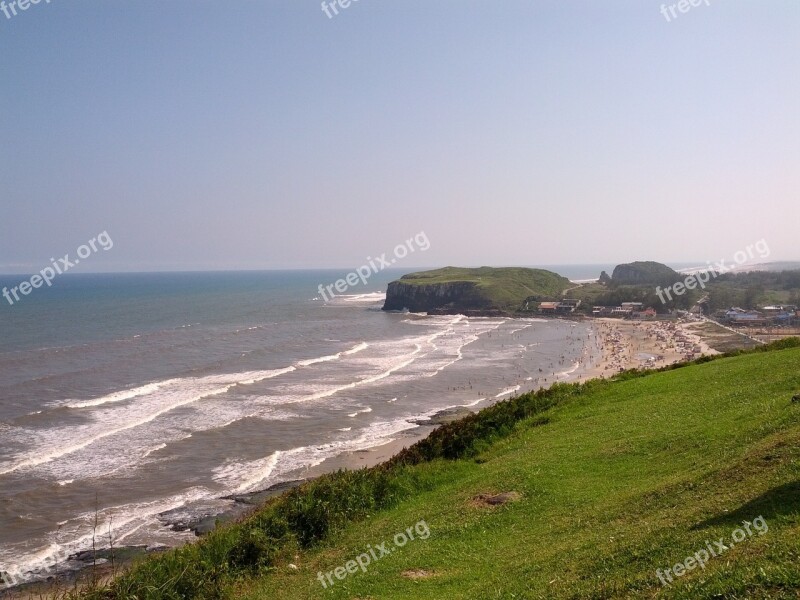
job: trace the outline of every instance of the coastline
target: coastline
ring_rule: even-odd
[[[256,491],[222,498],[231,501],[231,505],[221,512],[206,516],[190,523],[173,523],[165,525],[193,531],[199,538],[217,525],[241,520],[258,510],[268,500],[301,483],[341,469],[352,470],[375,466],[387,461],[404,449],[425,438],[439,425],[454,420],[521,393],[549,386],[556,382],[582,382],[596,378],[608,378],[625,369],[649,367],[656,368],[697,357],[694,351],[697,346],[701,354],[717,354],[699,336],[686,330],[684,325],[663,321],[635,322],[612,319],[588,319],[594,333],[583,355],[573,368],[551,377],[538,378],[523,390],[517,389],[513,393],[484,398],[470,407],[455,407],[441,410],[428,419],[412,420],[416,426],[393,435],[393,439],[368,448],[347,451],[328,458],[316,465],[301,468],[287,475],[287,480]],[[104,581],[117,575],[138,558],[148,553],[162,551],[168,547],[125,546],[114,549],[115,557],[114,565],[107,557],[107,549],[98,550],[96,567],[90,551],[69,558],[71,563],[82,560],[84,566],[62,571],[44,581],[26,583],[0,591],[1,598],[47,597],[74,586],[99,580]],[[692,344],[688,352],[685,339]]]
[[[441,424],[456,420],[514,396],[550,386],[554,383],[584,382],[591,379],[611,377],[623,370],[641,368],[657,368],[693,359],[705,354],[712,355],[720,353],[713,349],[697,334],[687,329],[688,324],[665,321],[639,322],[605,318],[582,320],[592,323],[596,336],[595,345],[589,346],[573,369],[533,381],[526,389],[499,396],[486,398],[472,406],[455,406],[440,410],[428,418],[410,419],[416,426],[394,434],[391,439],[363,449],[349,450],[328,458],[317,464],[301,467],[287,474],[286,480],[255,491],[219,498],[234,500],[233,506],[222,512],[185,524],[185,528],[194,532],[199,537],[212,530],[214,521],[218,519],[221,524],[245,518],[270,498],[304,482],[341,469],[351,470],[372,467],[387,461],[406,448],[424,439]],[[656,360],[647,361],[651,355]]]

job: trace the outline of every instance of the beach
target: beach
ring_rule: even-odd
[[[586,370],[582,377],[583,380],[598,377],[609,377],[623,370],[647,368],[658,368],[684,361],[695,359],[703,355],[712,355],[720,353],[711,348],[705,338],[694,329],[692,321],[635,321],[607,318],[592,319],[596,326],[600,339],[596,341],[598,350],[602,352],[602,358],[598,364]]]
[[[146,517],[132,534],[114,536],[116,551],[131,556],[193,541],[218,523],[241,519],[272,496],[306,480],[341,469],[355,469],[377,465],[425,437],[439,425],[508,398],[558,383],[610,377],[624,369],[660,367],[714,352],[688,324],[668,321],[636,322],[611,319],[552,319],[468,318],[457,316],[396,315],[391,317],[401,328],[422,328],[423,336],[410,338],[411,362],[403,350],[393,360],[398,367],[379,361],[382,371],[373,376],[355,401],[351,395],[359,386],[339,383],[325,388],[311,388],[317,412],[324,405],[350,423],[337,431],[329,419],[319,425],[331,429],[327,440],[293,450],[267,450],[256,429],[250,430],[246,438],[253,443],[255,460],[235,468],[206,467],[206,475],[228,484],[193,501],[185,501]],[[376,343],[363,342],[344,352],[298,363],[309,367],[328,368],[344,358],[353,366],[366,363],[358,356]],[[76,573],[85,578],[91,557],[76,548],[57,570],[68,573],[63,581],[72,582]],[[366,298],[361,302],[345,301],[363,311],[373,299]],[[208,432],[226,443],[226,427]],[[108,576],[111,565],[103,559],[101,573]],[[426,340],[430,351],[412,350]],[[265,378],[265,384],[292,374]],[[112,404],[129,402],[122,394]],[[86,401],[87,406],[98,405],[99,401]],[[160,464],[176,461],[176,456]]]
[[[206,274],[107,276],[99,289],[95,280],[73,280],[67,294],[42,296],[41,304],[27,303],[8,324],[12,335],[0,340],[0,521],[0,570],[15,574],[15,579],[40,578],[86,566],[81,555],[93,545],[157,548],[185,544],[220,517],[238,516],[250,507],[236,498],[343,466],[374,464],[429,432],[443,411],[476,410],[500,400],[559,381],[573,381],[598,360],[591,323],[531,318],[435,316],[381,312],[383,283],[376,279],[377,290],[339,296],[327,302],[313,294],[319,281],[328,280],[330,273],[295,272],[271,274]],[[68,324],[55,326],[51,318],[62,310],[72,315]]]

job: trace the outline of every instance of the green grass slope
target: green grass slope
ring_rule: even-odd
[[[463,420],[446,425],[381,468],[325,476],[278,499],[249,521],[213,533],[199,544],[149,560],[110,588],[87,594],[99,598],[374,598],[743,598],[797,598],[800,587],[800,404],[790,401],[800,390],[800,348],[796,339],[781,342],[782,349],[747,353],[649,374],[626,373],[614,381],[596,381],[583,385],[562,385],[499,403]],[[655,571],[672,568],[720,539],[728,550],[663,586]],[[352,561],[383,544],[391,551],[360,570]],[[511,502],[493,507],[481,499],[503,492],[514,492]],[[761,517],[744,540],[730,543],[737,530]],[[416,539],[396,547],[395,535],[416,532]],[[332,572],[334,584],[324,588],[317,577]]]
[[[602,386],[575,397],[541,416],[522,421],[510,435],[480,453],[477,460],[437,461],[417,467],[429,489],[336,535],[327,545],[297,558],[298,571],[279,567],[276,573],[238,587],[237,598],[290,598],[798,598],[800,578],[800,405],[789,401],[800,389],[800,349],[735,357]],[[328,572],[423,519],[431,532],[426,540],[415,540],[325,590],[315,577],[318,571]],[[734,529],[763,515],[769,530],[751,537],[664,588],[656,576],[656,569],[668,568],[706,547],[706,541],[730,540]],[[473,499],[481,493],[520,492],[520,500],[493,509],[474,505]],[[433,575],[410,579],[404,571],[424,571]]]

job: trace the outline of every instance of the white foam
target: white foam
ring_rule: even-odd
[[[364,414],[367,413],[372,412],[372,408],[371,407],[367,407],[365,408],[357,411],[353,413],[348,414],[348,417],[353,418],[360,414]]]
[[[559,372],[556,377],[559,378],[565,378],[567,377],[579,368],[580,364],[579,362],[575,362],[573,366],[569,369]]]
[[[91,546],[93,538],[99,538],[99,542],[104,544],[108,537],[108,531],[112,532],[115,545],[122,541],[148,522],[152,522],[158,514],[181,506],[189,502],[210,496],[210,491],[202,488],[192,488],[183,493],[156,501],[128,504],[85,513],[60,524],[59,530],[49,533],[50,540],[43,546],[31,549],[28,543],[10,544],[0,547],[0,564],[5,565],[19,566],[26,575],[26,580],[41,580],[52,574],[52,569],[62,563],[66,557]],[[184,538],[189,539],[190,534],[185,534]]]
[[[464,404],[458,405],[456,406],[463,407],[471,407],[476,405],[486,400],[485,398],[478,398],[478,399],[472,402]]]
[[[346,355],[351,355],[359,352],[369,347],[369,344],[365,342],[361,342],[351,349],[344,352],[343,354]]]
[[[416,424],[403,418],[392,421],[375,422],[360,430],[358,437],[299,447],[289,450],[277,451],[264,458],[253,461],[241,462],[230,462],[214,471],[216,480],[232,493],[242,493],[259,489],[263,489],[283,480],[292,472],[316,466],[328,459],[347,452],[367,449],[393,441],[395,435],[406,430],[416,428]]]
[[[65,404],[69,408],[76,409],[100,406],[106,404],[119,402],[131,399],[140,396],[150,394],[156,391],[163,385],[169,384],[172,380],[168,380],[163,382],[150,383],[139,387],[127,390],[123,390],[95,399],[81,401],[71,404]]]
[[[314,364],[327,362],[339,359],[344,355],[352,355],[362,351],[370,346],[365,342],[361,342],[351,349],[334,354],[311,359],[303,360],[296,363],[300,366],[309,366]]]
[[[507,333],[510,335],[529,328],[533,325],[532,324],[528,324],[524,326],[510,331]]]
[[[229,387],[219,388],[206,393],[176,403],[119,427],[114,428],[70,444],[66,446],[62,446],[45,452],[32,454],[9,467],[0,470],[0,475],[10,473],[26,467],[34,467],[54,460],[69,454],[76,452],[104,439],[151,422],[160,416],[181,406],[193,403],[201,399],[227,392]]]
[[[504,396],[512,394],[519,390],[521,388],[520,384],[515,386],[511,387],[504,390],[495,396],[495,398],[500,398]]]
[[[416,356],[422,349],[422,345],[416,344],[416,349],[410,354],[403,358],[400,363],[396,364],[390,368],[376,375],[368,377],[346,384],[337,386],[296,399],[295,401],[309,401],[323,399],[334,395],[342,391],[377,382],[390,376],[395,372],[408,366],[416,360]]]
[[[88,425],[64,427],[41,432],[36,432],[19,428],[12,432],[18,439],[23,440],[30,449],[27,453],[14,457],[15,462],[0,464],[0,476],[26,468],[31,468],[51,462],[128,431],[144,426],[177,409],[224,394],[236,385],[248,385],[276,377],[297,370],[292,366],[283,369],[216,375],[197,378],[172,379],[152,384],[149,392],[141,392],[136,396],[140,400],[132,405],[96,409],[93,413],[94,421]],[[86,469],[93,468],[100,469],[104,459],[113,460],[114,456],[96,457],[93,465],[86,465]],[[39,443],[30,448],[30,440]],[[234,414],[234,421],[244,416]]]
[[[150,456],[150,454],[167,447],[167,443],[162,443],[146,451],[142,457],[143,458]]]
[[[372,292],[372,293],[341,295],[335,296],[336,299],[340,298],[345,301],[350,302],[377,302],[386,299],[386,292]]]
[[[242,373],[238,375],[249,378],[233,382],[230,387],[234,385],[249,385],[295,371],[297,367],[291,366],[284,368],[271,371],[262,371],[247,373]]]
[[[243,493],[249,491],[258,484],[268,479],[274,471],[282,452],[277,450],[265,458],[243,464],[232,460],[221,467],[214,469],[215,479],[230,486],[235,486],[231,493]]]
[[[299,361],[297,365],[304,366],[309,366],[314,364],[326,362],[340,358],[341,352],[336,354],[324,356],[317,358]]]

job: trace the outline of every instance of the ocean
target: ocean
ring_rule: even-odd
[[[387,283],[403,273],[389,269],[373,276],[369,283],[327,302],[318,297],[318,285],[334,282],[344,272],[316,271],[67,275],[10,306],[0,306],[0,523],[0,570],[41,568],[68,554],[96,545],[176,545],[193,538],[192,532],[174,531],[171,525],[185,518],[216,514],[232,502],[224,496],[246,493],[297,478],[329,458],[396,440],[438,411],[454,407],[478,408],[514,394],[576,377],[592,356],[592,326],[569,321],[413,315],[380,311]],[[23,278],[3,276],[0,287],[17,285]],[[574,279],[589,271],[574,268]]]

